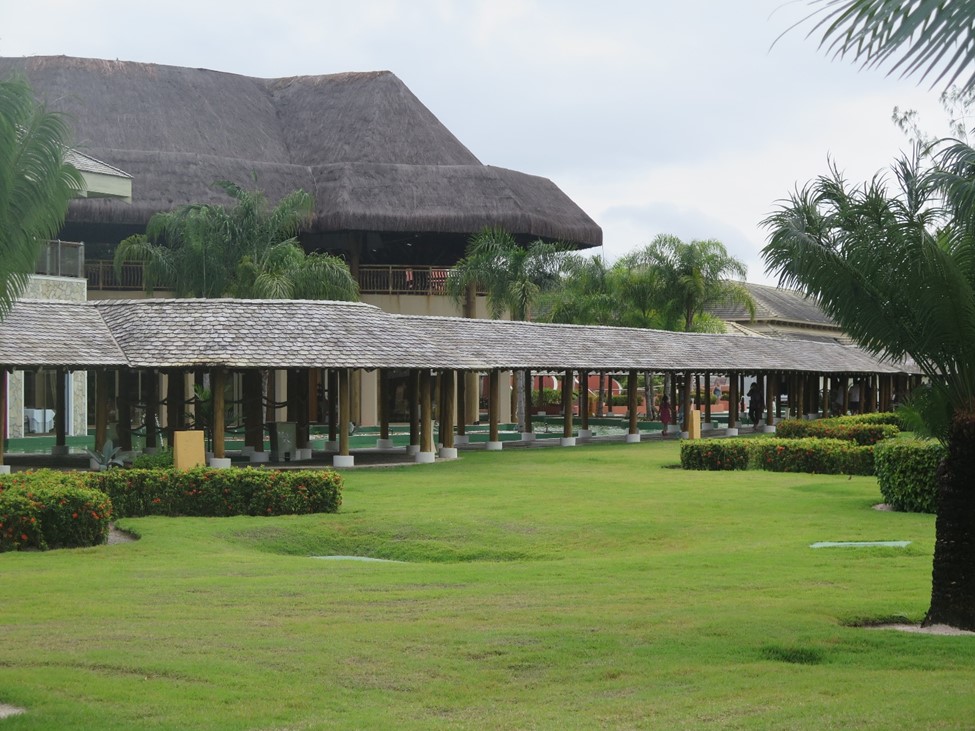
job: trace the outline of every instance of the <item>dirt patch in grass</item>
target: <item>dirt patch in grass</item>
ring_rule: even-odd
[[[0,703],[0,719],[2,719],[21,714],[26,712],[26,709],[3,703]]]

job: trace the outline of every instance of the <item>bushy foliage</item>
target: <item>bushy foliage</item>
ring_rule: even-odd
[[[0,478],[0,551],[19,550],[31,548],[43,550],[48,549],[92,546],[106,542],[113,511],[111,500],[105,493],[85,486],[86,474],[40,470],[42,471],[17,473]]]
[[[191,470],[159,469],[138,469],[116,470],[89,474],[89,482],[112,497],[118,517],[133,517],[149,515],[192,516],[273,515],[336,512],[341,504],[342,477],[330,470],[300,470],[278,471],[249,468],[218,470],[199,467]]]
[[[887,424],[895,426],[901,431],[904,431],[906,427],[902,414],[898,410],[893,412],[875,412],[871,413],[846,415],[823,420],[824,421],[830,421],[840,424]]]
[[[174,463],[173,453],[171,449],[162,449],[153,454],[148,454],[144,453],[137,456],[133,459],[131,467],[139,469],[151,469],[172,467]]]
[[[807,420],[797,419],[782,420],[776,427],[776,436],[785,439],[818,438],[852,441],[861,446],[872,445],[886,439],[895,438],[899,432],[898,426],[883,422],[877,423],[853,421],[841,421],[852,417],[841,417],[834,419]]]
[[[704,440],[689,440],[681,443],[681,464],[684,469],[695,470],[744,470],[749,468],[750,458],[750,440],[742,439],[708,439]]]
[[[681,446],[681,464],[684,469],[709,470],[727,470],[760,469],[779,472],[804,472],[808,473],[873,475],[873,447],[859,446],[848,441],[816,438],[796,439],[767,438],[759,439],[741,439],[731,438],[685,441]]]
[[[875,452],[876,472],[881,493],[886,503],[898,511],[935,513],[937,508],[937,469],[947,452],[939,441],[928,442],[899,440],[878,445]]]

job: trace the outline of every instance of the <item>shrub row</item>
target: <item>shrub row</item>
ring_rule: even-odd
[[[0,552],[13,550],[69,548],[97,545],[106,541],[112,516],[112,502],[105,493],[85,486],[85,473],[61,473],[49,470],[4,475],[0,481]]]
[[[875,451],[876,472],[881,493],[886,503],[898,511],[934,513],[937,507],[937,468],[947,452],[939,442],[899,441],[879,445]]]
[[[900,413],[896,411],[894,412],[880,412],[861,414],[853,414],[830,418],[824,421],[832,421],[839,424],[886,424],[895,426],[901,431],[905,431],[905,423]]]
[[[761,469],[778,472],[800,472],[830,474],[874,475],[873,447],[860,446],[845,440],[816,438],[794,439],[771,438],[765,439],[732,439],[689,440],[681,444],[681,464],[684,469],[717,470]]]
[[[136,517],[149,515],[218,517],[237,515],[273,515],[335,512],[340,508],[342,481],[338,474],[328,470],[297,470],[279,471],[250,468],[217,470],[199,467],[191,470],[159,469],[128,469],[89,473],[89,484],[111,496],[118,517]]]
[[[779,422],[776,427],[776,436],[785,439],[820,438],[851,441],[862,446],[873,445],[886,439],[896,438],[900,430],[897,426],[887,423],[877,423],[854,421],[843,421],[854,417],[840,417],[836,418],[813,420],[789,419]]]

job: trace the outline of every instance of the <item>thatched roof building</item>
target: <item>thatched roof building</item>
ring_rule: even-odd
[[[362,263],[452,263],[461,255],[468,236],[486,226],[501,226],[523,241],[537,238],[566,240],[582,248],[601,244],[602,230],[550,180],[483,164],[389,71],[262,79],[202,69],[62,57],[0,58],[0,78],[20,72],[49,108],[68,114],[78,148],[134,176],[132,204],[108,200],[74,200],[63,237],[97,241],[116,240],[142,229],[152,214],[188,203],[227,201],[212,183],[225,178],[246,187],[257,186],[273,201],[300,187],[313,195],[316,202],[315,217],[303,239],[307,249],[343,250]]]

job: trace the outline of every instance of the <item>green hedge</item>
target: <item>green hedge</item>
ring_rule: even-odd
[[[159,469],[154,470],[134,469],[112,470],[89,474],[89,483],[108,494],[112,498],[117,517],[135,517],[148,515],[191,516],[272,515],[336,512],[341,504],[342,479],[338,474],[329,470],[289,470],[279,471],[250,468],[217,470],[199,467],[191,470]]]
[[[83,547],[97,545],[106,542],[113,511],[111,500],[105,493],[85,486],[85,473],[64,473],[47,470],[6,475],[0,481],[0,551]]]
[[[759,469],[780,472],[804,472],[808,473],[874,475],[873,448],[868,446],[859,446],[848,441],[816,438],[796,439],[767,438],[755,439],[718,439],[684,441],[681,445],[681,464],[684,469],[707,470],[726,470]]]
[[[876,472],[881,493],[886,503],[898,511],[935,513],[937,508],[937,469],[947,452],[939,442],[899,441],[878,445],[875,452]]]
[[[874,423],[858,421],[842,421],[853,417],[839,417],[834,419],[805,420],[799,419],[789,419],[779,422],[776,427],[776,435],[781,438],[788,439],[817,438],[836,439],[854,442],[862,446],[873,445],[887,439],[895,438],[900,431],[897,426],[887,423]]]
[[[856,414],[833,417],[823,421],[831,421],[841,424],[886,424],[896,426],[900,432],[905,430],[905,424],[900,412],[880,412],[861,414]]]

